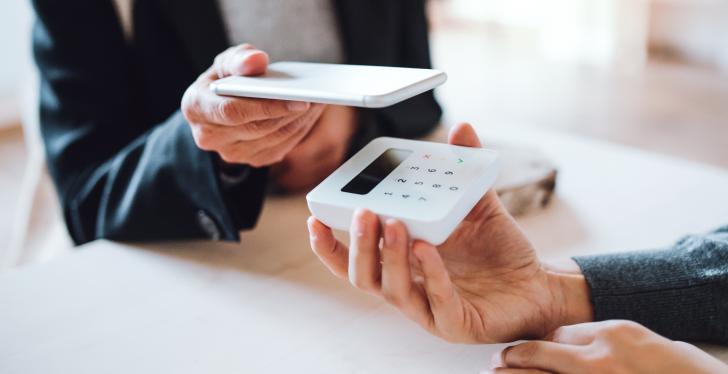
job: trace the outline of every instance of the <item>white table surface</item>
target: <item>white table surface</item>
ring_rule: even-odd
[[[266,373],[271,372],[362,373],[477,373],[500,346],[451,345],[430,336],[388,306],[336,280],[320,265],[308,248],[305,221],[308,213],[303,196],[268,199],[257,230],[243,234],[243,244],[181,243],[141,245],[95,242],[52,262],[11,271],[0,275],[0,373]],[[728,220],[728,171],[717,169],[598,142],[531,131],[483,128],[485,139],[539,145],[560,167],[557,197],[545,211],[519,219],[543,256],[560,256],[652,247],[670,243],[684,233],[705,231]],[[728,363],[728,349],[704,346],[708,350]]]

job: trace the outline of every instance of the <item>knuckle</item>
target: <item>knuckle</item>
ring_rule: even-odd
[[[251,166],[255,168],[259,168],[267,166],[273,163],[263,157],[258,156],[254,156],[247,160],[246,163]]]
[[[692,350],[697,347],[693,345],[683,341],[673,341],[672,343],[677,347],[681,349],[685,349]]]
[[[195,143],[197,146],[199,148],[203,150],[208,151],[212,150],[212,147],[208,144],[204,138],[199,137],[195,137]]]
[[[567,332],[568,330],[566,327],[562,326],[563,327],[559,327],[555,330],[554,331],[552,335],[552,340],[556,342],[560,342]]]
[[[201,149],[205,150],[209,150],[210,146],[209,137],[205,135],[203,129],[202,131],[203,126],[197,125],[192,125],[191,127],[194,141],[197,146]]]
[[[200,105],[196,95],[194,85],[186,90],[183,96],[181,103],[181,110],[183,115],[188,122],[195,120],[198,116],[199,110]]]
[[[277,154],[272,157],[272,162],[270,163],[279,163],[284,161],[285,159],[286,154],[281,152]]]
[[[198,146],[203,149],[208,150],[212,150],[217,146],[216,137],[216,132],[212,129],[208,127],[203,125],[204,126],[198,126],[197,134],[197,138]]]
[[[222,152],[218,152],[219,155],[222,160],[227,163],[235,163],[236,161],[234,156],[229,152],[225,151],[220,151]]]
[[[639,324],[635,322],[626,320],[619,320],[611,322],[603,331],[604,335],[608,338],[615,338],[632,337],[640,335],[644,332],[645,328]]]

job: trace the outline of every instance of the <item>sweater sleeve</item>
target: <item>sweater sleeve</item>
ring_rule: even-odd
[[[625,319],[637,322],[666,337],[677,340],[699,341],[728,344],[728,225],[708,234],[686,236],[671,247],[657,250],[628,252],[620,254],[578,257],[574,258],[584,274],[590,290],[596,320]]]

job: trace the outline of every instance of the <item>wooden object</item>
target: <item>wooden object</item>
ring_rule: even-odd
[[[550,201],[556,187],[557,170],[554,164],[542,153],[534,149],[504,145],[494,147],[499,152],[504,165],[495,186],[497,192],[508,211],[515,216],[519,216],[545,208]]]

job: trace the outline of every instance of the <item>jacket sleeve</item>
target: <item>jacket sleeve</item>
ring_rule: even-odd
[[[237,240],[239,229],[254,225],[260,210],[265,186],[266,170],[252,170],[234,192],[235,196],[247,196],[243,201],[236,201],[240,214],[233,214],[226,208],[229,198],[221,187],[213,155],[196,147],[185,119],[179,112],[171,114],[164,122],[156,124],[144,123],[140,109],[143,104],[135,92],[134,64],[111,1],[85,0],[64,1],[34,0],[33,4],[37,17],[33,33],[34,56],[40,73],[40,105],[41,129],[51,174],[58,192],[67,226],[74,241],[78,244],[101,238],[131,241],[205,238]]]
[[[359,116],[360,125],[358,134],[354,142],[354,149],[361,148],[371,140],[379,136],[387,136],[409,138],[422,137],[434,130],[439,124],[442,116],[442,110],[431,90],[391,107],[379,109],[361,109]],[[426,12],[426,2],[422,0],[403,0],[396,3],[399,5],[398,20],[399,29],[397,34],[399,48],[398,65],[404,67],[432,69],[429,42],[429,30]]]
[[[641,251],[610,255],[579,257],[574,258],[580,267],[589,285],[596,320],[625,319],[636,321],[660,334],[676,340],[701,341],[728,344],[728,225],[709,234],[687,236],[671,247],[652,251]]]

